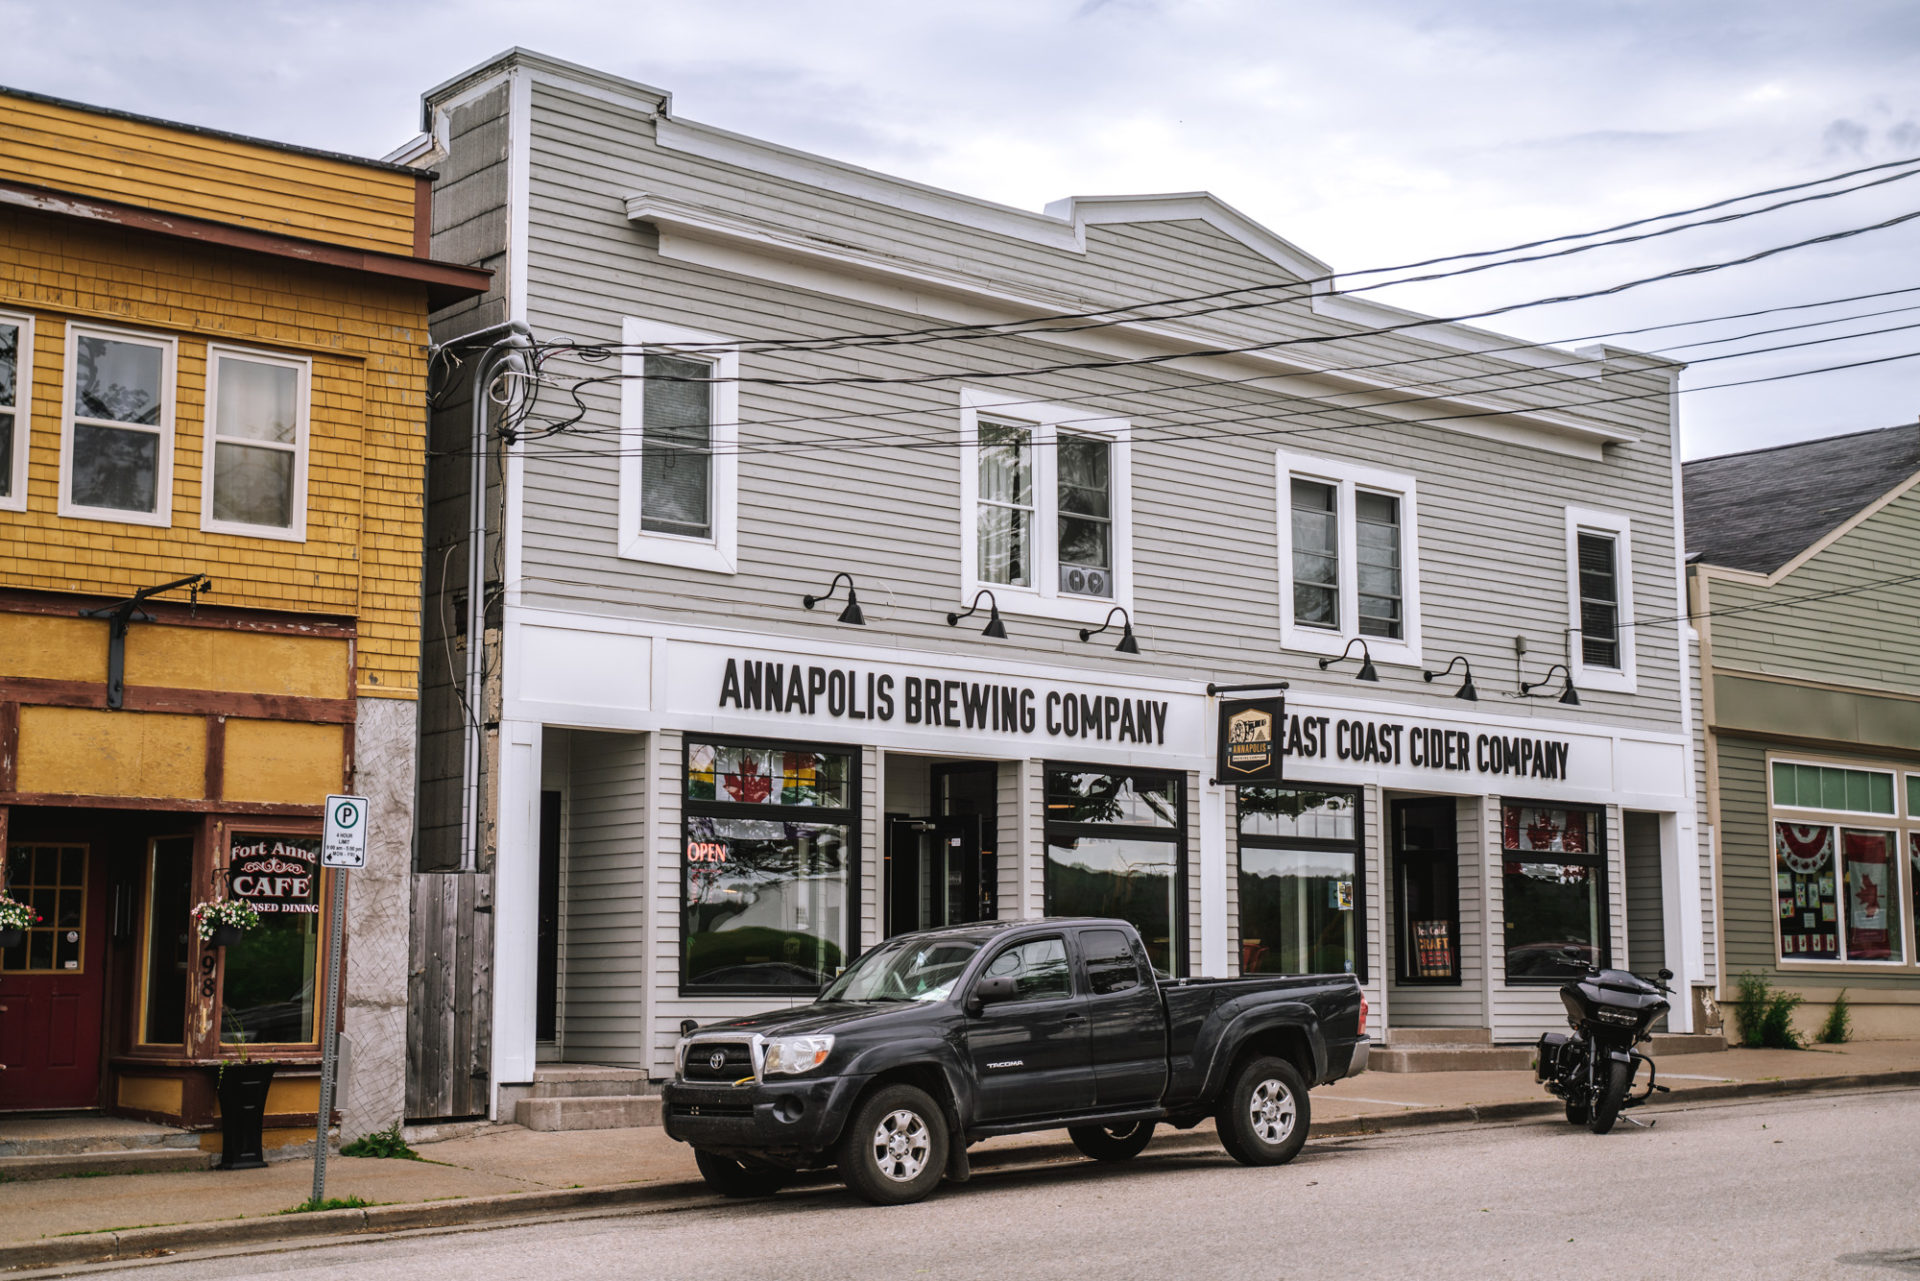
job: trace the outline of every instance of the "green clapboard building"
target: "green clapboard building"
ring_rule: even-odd
[[[1805,998],[1798,1026],[1812,1032],[1843,989],[1851,1006],[1856,1037],[1920,1036],[1920,948],[1916,948],[1916,908],[1920,908],[1920,519],[1920,425],[1911,424],[1687,463],[1683,469],[1690,600],[1700,635],[1709,810],[1716,856],[1718,945],[1723,999],[1731,998],[1741,973],[1756,973]]]

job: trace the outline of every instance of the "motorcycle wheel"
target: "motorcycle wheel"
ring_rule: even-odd
[[[1578,1126],[1588,1124],[1590,1109],[1586,1103],[1569,1100],[1565,1104],[1566,1121],[1570,1124]]]
[[[1597,1101],[1587,1122],[1591,1132],[1597,1135],[1607,1134],[1613,1127],[1631,1084],[1634,1073],[1634,1064],[1630,1061],[1623,1063],[1616,1060],[1609,1060],[1607,1082]]]

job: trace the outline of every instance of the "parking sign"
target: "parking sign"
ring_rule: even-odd
[[[322,862],[325,867],[360,869],[365,868],[367,802],[364,797],[331,795],[326,798],[322,851]]]

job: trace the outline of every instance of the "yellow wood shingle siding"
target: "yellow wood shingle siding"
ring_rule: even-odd
[[[414,242],[416,179],[410,175],[149,122],[131,120],[0,93],[0,178],[361,249],[412,254]]]
[[[0,307],[35,316],[26,512],[0,512],[0,581],[9,586],[113,596],[200,570],[214,577],[216,604],[352,616],[358,620],[357,685],[361,695],[412,697],[416,689],[425,405],[425,289],[368,281],[344,271],[272,260],[32,213],[0,211]],[[101,322],[173,336],[178,340],[171,528],[159,528],[56,515],[67,329],[69,322]],[[200,531],[207,342],[211,340],[307,356],[313,360],[306,542],[300,543]]]

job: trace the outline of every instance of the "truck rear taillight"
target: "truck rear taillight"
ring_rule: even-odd
[[[1361,999],[1357,1031],[1357,1035],[1364,1036],[1367,1032],[1367,1025],[1369,1009],[1368,1001],[1363,994]]]

